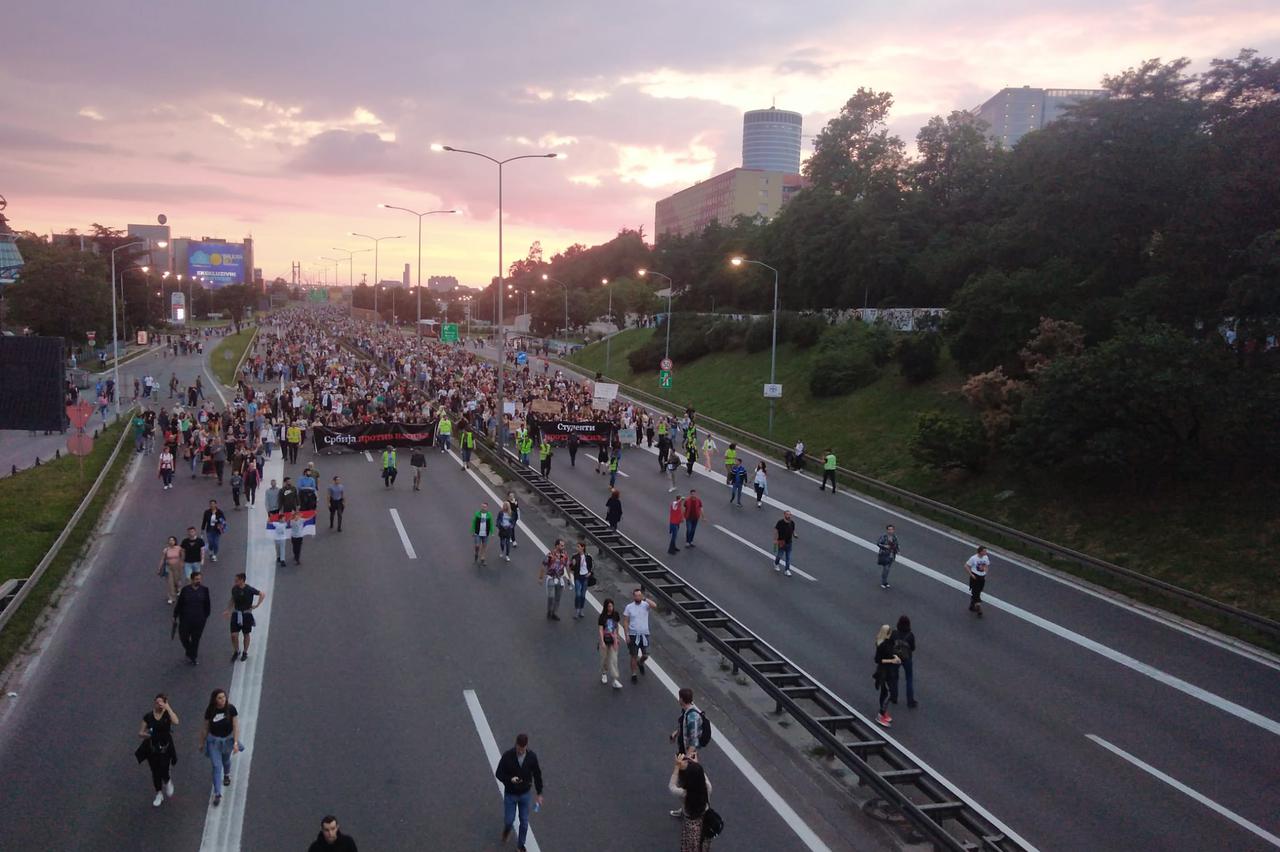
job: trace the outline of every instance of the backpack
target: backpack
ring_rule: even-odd
[[[701,710],[697,710],[701,717],[701,724],[697,746],[699,750],[706,748],[712,742],[712,726],[705,712]]]

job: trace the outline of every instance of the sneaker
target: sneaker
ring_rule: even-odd
[[[213,562],[217,562],[218,558],[217,554],[210,554]]]
[[[890,585],[886,583],[882,583],[881,586],[882,589],[889,589]]]
[[[509,838],[512,831],[511,826],[507,826],[503,828],[501,840],[504,842]]]
[[[234,650],[230,662],[235,663],[239,658],[239,652]]]
[[[612,689],[623,689],[623,684],[619,680],[615,679],[612,683]]]
[[[550,619],[554,621],[559,621],[561,620],[558,614],[553,613],[550,615]]]
[[[247,659],[247,652],[242,652],[239,659],[243,662],[248,660]]]
[[[164,796],[162,792],[157,791],[153,800],[153,806],[158,807],[162,804],[164,800]]]
[[[888,716],[884,714],[879,714],[876,719],[877,723],[884,727],[890,727],[892,720]]]
[[[172,606],[174,602],[173,598],[167,598],[167,604]]]
[[[781,571],[781,568],[780,563],[775,562],[774,569],[775,567],[775,571]]]
[[[216,807],[220,805],[222,798],[220,794],[214,796],[213,802],[213,806]]]
[[[684,813],[683,808],[678,808],[670,811],[669,813],[671,817],[675,818],[679,818],[683,817]]]
[[[175,793],[174,783],[170,780],[165,783],[164,788],[164,792],[167,796],[172,797]]]
[[[784,573],[784,575],[789,577],[793,575],[793,573],[790,569],[786,569],[783,573]]]
[[[645,666],[648,660],[648,655],[644,655],[646,656],[638,663],[638,668],[640,675],[646,675],[646,671]]]
[[[638,682],[638,677],[637,675],[633,673],[630,679],[633,684],[637,684]]]
[[[223,786],[229,786],[231,782],[231,776],[228,774],[224,774],[223,779]]]
[[[979,604],[976,609],[977,616],[980,618],[984,617],[983,616],[983,611],[981,605]]]
[[[601,683],[604,684],[608,684],[609,680],[607,674],[602,673],[601,676]]]

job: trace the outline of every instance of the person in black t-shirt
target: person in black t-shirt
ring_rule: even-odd
[[[420,483],[421,475],[426,466],[426,458],[421,447],[414,447],[410,459],[410,464],[413,469],[413,490],[416,491],[420,490]]]
[[[236,575],[232,589],[228,606],[223,613],[223,617],[230,619],[231,642],[233,649],[231,660],[234,664],[235,660],[246,661],[251,638],[251,632],[256,623],[252,612],[266,600],[266,594],[247,584],[246,574],[242,572]],[[239,637],[243,633],[243,652],[240,648]]]
[[[200,571],[203,565],[205,540],[197,534],[197,529],[193,526],[187,528],[187,536],[178,544],[182,548],[183,558],[183,568],[185,579],[189,581],[194,573]]]
[[[238,710],[229,702],[226,692],[216,688],[212,693],[204,715],[204,722],[201,734],[201,745],[197,748],[209,758],[212,768],[212,783],[213,805],[218,807],[222,798],[222,788],[231,784],[230,765],[230,756],[240,749]]]
[[[174,796],[174,786],[170,777],[171,766],[177,762],[176,751],[172,738],[172,728],[179,724],[178,716],[168,704],[167,695],[159,692],[155,697],[152,710],[143,716],[139,734],[143,741],[137,753],[141,762],[144,754],[150,768],[155,792],[152,806],[159,807],[163,802],[164,796]]]
[[[791,576],[791,558],[793,542],[796,537],[795,524],[790,511],[784,511],[783,516],[775,526],[776,533],[775,538],[775,570],[781,570],[780,565],[781,561],[785,555],[785,576]]]

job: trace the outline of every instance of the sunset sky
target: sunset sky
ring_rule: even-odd
[[[860,85],[894,93],[891,127],[910,142],[930,116],[975,106],[1005,85],[1087,87],[1146,58],[1188,56],[1196,71],[1247,46],[1274,57],[1280,49],[1280,6],[1272,0],[1198,2],[1034,4],[989,0],[963,3],[763,2],[532,3],[334,2],[63,2],[8,4],[0,62],[0,183],[13,227],[41,232],[169,218],[175,236],[254,237],[257,264],[269,280],[299,261],[315,277],[332,246],[363,247],[348,231],[406,237],[382,245],[380,277],[395,278],[416,253],[415,219],[376,208],[379,201],[422,210],[458,206],[465,215],[425,219],[423,274],[454,274],[465,284],[485,284],[496,271],[496,168],[477,158],[429,151],[435,141],[499,156],[558,150],[568,159],[520,161],[508,167],[505,181],[506,262],[524,256],[532,240],[541,240],[547,256],[574,242],[594,244],[629,226],[652,236],[655,200],[740,163],[741,112],[771,104],[804,113],[806,134],[816,133]],[[372,254],[358,255],[356,277],[372,271]]]

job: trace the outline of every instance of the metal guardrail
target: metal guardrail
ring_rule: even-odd
[[[609,528],[605,521],[551,481],[520,463],[511,451],[480,442],[477,446],[488,458],[551,505],[697,634],[698,641],[709,643],[731,663],[734,673],[743,672],[775,702],[778,713],[786,712],[859,779],[904,816],[935,848],[958,851],[1018,852],[1027,848],[1003,833],[966,801],[891,743],[881,738],[877,728],[854,714],[841,699],[810,679],[799,667],[625,535]]]
[[[120,452],[129,433],[129,428],[127,422],[122,429],[116,445],[93,484],[59,535],[28,578],[18,581],[22,584],[5,600],[0,600],[3,608],[0,612],[0,632],[4,629],[31,592],[36,586],[49,566],[56,557],[86,510],[96,496]]]
[[[985,532],[1035,548],[1054,557],[1116,577],[1174,600],[1220,616],[1239,625],[1250,627],[1275,639],[1280,639],[1280,622],[1242,609],[1134,570],[1095,557],[910,491],[847,468],[837,466],[837,470],[844,478],[865,488],[890,495],[909,507],[920,508]],[[699,413],[696,420],[710,425],[715,432],[723,434],[752,449],[770,451],[782,458],[790,447]],[[605,376],[612,382],[617,382],[626,395],[647,405],[679,414],[684,412],[684,406]],[[549,358],[552,362],[587,377],[589,372],[577,365],[559,358]]]

